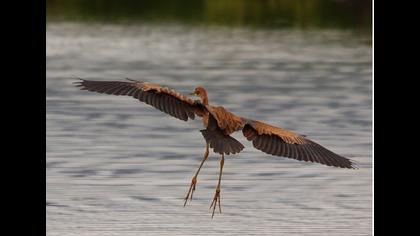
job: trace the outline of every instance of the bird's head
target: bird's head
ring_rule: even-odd
[[[192,93],[190,93],[190,95],[197,96],[201,98],[201,102],[206,105],[208,105],[208,99],[206,90],[202,87],[197,87],[197,89],[196,87]]]
[[[189,94],[195,96],[199,96],[205,94],[206,92],[204,88],[202,87],[199,87],[195,88],[193,92]]]

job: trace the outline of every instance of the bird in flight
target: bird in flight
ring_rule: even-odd
[[[194,100],[167,87],[161,86],[157,84],[127,79],[129,81],[96,81],[80,79],[81,80],[74,83],[83,90],[114,95],[124,95],[133,97],[138,100],[154,107],[161,111],[181,120],[186,121],[193,119],[197,116],[201,118],[205,129],[200,130],[206,142],[206,146],[204,156],[196,172],[192,178],[189,189],[184,199],[184,207],[189,199],[192,200],[193,194],[196,188],[198,175],[204,163],[208,159],[210,147],[216,153],[220,154],[220,165],[219,176],[213,199],[210,206],[213,218],[217,204],[221,214],[221,205],[220,200],[222,175],[224,163],[224,155],[236,154],[242,151],[244,147],[241,143],[230,135],[237,131],[241,131],[248,141],[251,141],[254,147],[259,150],[268,154],[295,159],[300,161],[313,162],[335,167],[354,169],[356,167],[353,161],[337,154],[310,140],[303,136],[283,128],[278,127],[259,121],[238,116],[221,106],[213,106],[209,104],[209,98],[206,90],[202,87],[198,87],[189,95],[198,96],[200,100]]]

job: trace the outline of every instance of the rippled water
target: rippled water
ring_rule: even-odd
[[[218,235],[222,234],[237,235],[371,235],[372,220],[371,91],[371,50],[368,38],[348,32],[329,31],[257,30],[217,28],[199,28],[171,25],[145,25],[141,26],[61,24],[53,23],[47,25],[46,137],[47,145],[46,192],[47,235]],[[165,84],[187,94],[200,84],[208,89],[211,103],[221,105],[242,116],[258,119],[304,134],[334,151],[357,161],[360,169],[356,170],[340,169],[268,155],[257,150],[239,133],[233,136],[247,147],[238,155],[226,157],[221,195],[223,215],[218,214],[212,219],[209,209],[218,177],[218,156],[212,153],[198,178],[198,185],[193,201],[183,208],[183,199],[204,152],[204,141],[198,130],[202,128],[200,121],[185,122],[177,120],[131,98],[110,96],[80,91],[71,84],[76,77],[112,80],[130,78]]]

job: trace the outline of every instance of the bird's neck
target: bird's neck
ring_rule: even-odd
[[[208,99],[207,92],[204,90],[200,95],[201,103],[205,105],[209,105],[209,101]]]

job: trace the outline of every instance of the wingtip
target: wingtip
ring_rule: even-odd
[[[351,163],[350,168],[351,169],[359,169],[360,167],[359,168],[359,163],[353,160],[350,160]]]

